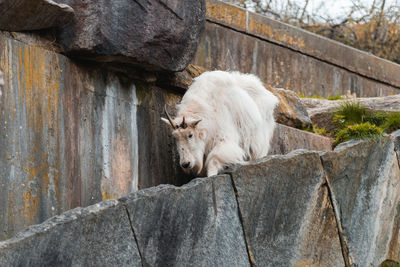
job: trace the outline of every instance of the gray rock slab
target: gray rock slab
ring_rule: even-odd
[[[400,166],[400,130],[398,130],[392,133],[391,134],[392,137],[394,141],[395,148],[397,155],[399,164]]]
[[[342,234],[347,240],[350,259],[356,266],[377,266],[387,258],[398,261],[400,257],[399,248],[399,222],[400,200],[400,172],[394,149],[394,145],[389,136],[382,138],[364,141],[352,141],[341,144],[332,152],[326,152],[321,156],[330,186],[334,206],[340,219],[343,230]]]
[[[38,30],[57,26],[61,26],[71,21],[74,15],[74,11],[70,6],[63,4],[59,4],[51,0],[0,0],[0,30],[15,31]]]
[[[271,145],[269,153],[270,155],[279,154],[286,154],[292,151],[299,149],[315,150],[319,151],[332,150],[332,146],[334,140],[331,138],[316,134],[290,127],[281,124],[277,124],[274,133],[273,137],[271,141]]]
[[[343,258],[334,213],[329,198],[327,188],[324,184],[324,173],[318,152],[297,151],[284,156],[270,156],[248,165],[238,166],[232,172],[233,181],[237,191],[237,197],[242,218],[246,238],[255,266],[344,266]]]
[[[0,242],[0,266],[141,266],[140,257],[129,222],[128,216],[125,208],[115,200],[109,200],[84,208],[78,208],[74,209],[52,218],[39,225],[34,225],[19,233],[12,239]]]
[[[75,11],[74,22],[62,28],[58,38],[67,53],[97,61],[127,63],[138,65],[142,69],[154,70],[175,71],[183,70],[195,54],[199,40],[199,36],[205,24],[205,15],[206,9],[205,0],[191,0],[187,1],[171,0],[122,0],[118,1],[100,0],[83,1],[79,0],[62,0],[67,4],[73,7]]]
[[[237,205],[230,177],[225,175],[208,178],[196,179],[186,185],[179,187],[164,185],[134,193],[120,200],[126,205],[129,212],[131,221],[142,257],[144,266],[250,266],[242,229],[239,218]]]

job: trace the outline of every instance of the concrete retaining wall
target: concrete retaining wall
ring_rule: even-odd
[[[385,60],[325,38],[286,24],[281,23],[258,14],[254,14],[236,6],[215,0],[208,0],[207,5],[207,25],[193,63],[209,69],[226,69],[257,74],[266,83],[274,87],[280,87],[293,90],[309,96],[317,94],[325,97],[338,94],[355,93],[359,96],[380,96],[400,93],[400,66],[392,62]]]

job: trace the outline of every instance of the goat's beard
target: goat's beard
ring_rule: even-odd
[[[202,173],[203,169],[203,163],[201,162],[197,163],[196,164],[193,168],[189,169],[186,169],[182,168],[183,171],[187,174],[200,175]]]
[[[182,169],[184,173],[199,176],[202,174],[203,168],[203,162],[196,162],[196,164],[193,168],[189,169],[181,168]]]

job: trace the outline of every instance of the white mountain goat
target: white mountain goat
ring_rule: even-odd
[[[166,118],[161,119],[173,127],[172,133],[176,140],[180,159],[180,164],[184,171],[209,176],[216,175],[226,164],[238,163],[263,157],[268,153],[275,124],[273,113],[278,100],[273,94],[265,89],[260,81],[256,76],[249,74],[243,74],[236,72],[214,71],[204,73],[197,78],[184,95],[181,102],[177,107],[177,116],[172,120],[165,107]]]

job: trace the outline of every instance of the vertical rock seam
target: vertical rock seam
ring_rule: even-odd
[[[327,175],[325,171],[324,162],[320,156],[321,163],[324,169],[325,183],[323,184],[327,187],[328,191],[328,194],[330,202],[331,202],[335,217],[338,233],[343,257],[346,267],[352,267],[353,265],[353,261],[350,255],[348,245],[347,239],[343,232],[343,230],[340,219],[339,212],[339,211],[335,202],[334,201],[333,193],[331,189],[331,186],[328,179],[327,180]]]
[[[130,226],[132,233],[138,249],[138,251],[140,258],[141,262],[141,266],[144,267],[144,265],[141,249],[140,249],[136,234],[135,233],[131,220],[131,218],[129,212],[127,208],[124,204],[122,204],[125,210],[126,211]]]
[[[229,175],[234,192],[234,196],[237,204],[238,214],[238,215],[242,229],[246,247],[247,252],[249,259],[249,261],[252,267],[255,267],[256,265],[251,252],[248,242],[243,223],[243,219],[242,214],[240,208],[239,202],[237,198],[238,194],[237,188],[236,187],[231,173],[229,173]]]

